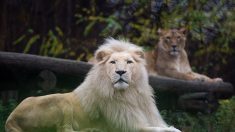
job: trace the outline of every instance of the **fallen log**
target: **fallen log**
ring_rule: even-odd
[[[3,66],[8,67],[19,67],[23,69],[32,70],[41,70],[39,71],[46,70],[51,71],[55,73],[81,77],[84,77],[89,70],[92,66],[92,65],[85,62],[79,61],[70,60],[62,59],[33,55],[17,53],[5,52],[0,52],[0,66],[3,67]],[[234,88],[233,90],[233,86],[229,83],[225,82],[212,82],[214,83],[195,81],[188,81],[170,78],[166,77],[156,76],[157,77],[150,76],[149,78],[150,84],[155,90],[160,91],[167,91],[179,93],[201,92],[213,92],[227,94],[233,94]]]
[[[17,53],[5,52],[0,52],[0,77],[4,79],[0,79],[0,87],[1,85],[0,91],[5,90],[30,90],[35,89],[39,86],[46,91],[50,91],[50,87],[58,88],[58,84],[66,80],[67,78],[66,87],[62,88],[68,88],[72,89],[76,87],[82,81],[89,70],[91,69],[92,65],[85,62],[55,58],[33,55]],[[161,96],[158,100],[161,102],[166,101],[160,104],[166,104],[170,106],[177,105],[177,102],[180,102],[180,107],[186,109],[190,108],[199,110],[210,111],[213,109],[217,108],[218,99],[222,99],[231,97],[234,93],[234,90],[232,84],[225,82],[212,82],[214,83],[195,81],[187,81],[170,78],[166,77],[156,76],[149,76],[149,82],[150,84],[156,92],[157,96]],[[13,76],[14,73],[15,80],[7,79],[6,76]],[[33,78],[39,78],[40,81],[31,79]],[[64,77],[63,79],[60,79],[60,75]],[[28,75],[24,77],[27,73]]]
[[[165,77],[155,76],[157,77],[150,76],[150,81],[151,87],[152,85],[155,90],[164,91],[169,91],[179,93],[183,93],[202,92],[209,92],[218,93],[217,96],[221,98],[227,98],[233,94],[234,90],[232,84],[225,82],[211,82],[193,81],[188,81],[171,78]]]
[[[8,66],[15,67],[19,67],[23,69],[34,70],[48,70],[56,73],[74,76],[84,76],[89,70],[92,66],[92,65],[85,62],[79,61],[70,60],[64,59],[60,59],[56,58],[48,57],[33,55],[17,53],[7,52],[0,52],[0,66],[10,67]]]

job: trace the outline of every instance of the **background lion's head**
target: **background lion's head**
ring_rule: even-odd
[[[167,51],[170,55],[177,56],[183,49],[184,51],[186,39],[186,32],[185,28],[180,28],[182,29],[171,29],[165,30],[159,29],[158,32],[160,37],[159,40],[160,40],[159,43],[158,47],[165,51],[166,53]]]

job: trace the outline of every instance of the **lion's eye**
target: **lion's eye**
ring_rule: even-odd
[[[178,41],[181,40],[181,37],[178,36],[177,39]]]
[[[130,60],[129,60],[128,59],[127,64],[130,64],[134,62]]]
[[[171,37],[167,36],[166,39],[168,41],[170,41]]]
[[[117,62],[114,61],[110,61],[111,64],[115,64]]]

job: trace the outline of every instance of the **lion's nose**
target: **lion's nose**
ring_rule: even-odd
[[[172,48],[175,49],[176,49],[177,46],[176,45],[172,45]]]
[[[119,71],[114,71],[121,76],[122,75],[127,72],[123,70],[117,70]]]

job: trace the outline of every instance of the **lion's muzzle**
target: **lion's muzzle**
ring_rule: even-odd
[[[114,87],[118,89],[125,89],[129,87],[128,78],[127,71],[121,70],[115,71],[116,74],[115,75]]]
[[[179,53],[179,48],[175,45],[173,45],[171,46],[170,55],[178,55]]]

